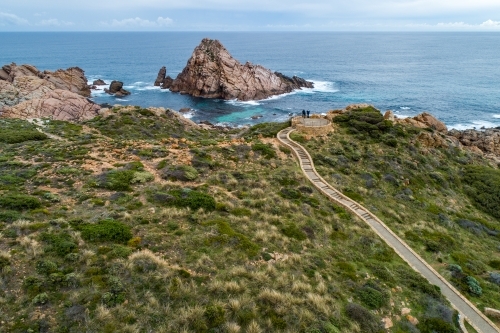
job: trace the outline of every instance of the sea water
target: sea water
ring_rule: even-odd
[[[500,126],[500,33],[351,33],[189,32],[125,32],[48,33],[0,33],[0,63],[32,64],[43,70],[53,70],[75,66],[82,68],[90,82],[99,78],[109,83],[113,80],[121,81],[132,94],[120,99],[100,91],[93,91],[92,98],[96,103],[165,107],[175,109],[190,108],[194,111],[186,115],[196,121],[204,120],[236,126],[268,121],[283,121],[305,109],[315,113],[321,113],[355,103],[370,103],[382,111],[391,110],[399,117],[413,116],[424,111],[432,113],[452,128],[492,127]],[[314,82],[315,87],[257,101],[227,101],[196,98],[171,92],[152,86],[159,69],[166,65],[169,76],[174,77],[183,69],[193,50],[204,37],[219,39],[236,59],[243,63],[249,61],[290,76],[296,75]]]

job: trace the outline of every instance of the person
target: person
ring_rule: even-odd
[[[310,116],[310,110],[307,110],[307,118],[311,117]]]
[[[305,118],[306,116],[306,111],[304,110],[302,110],[302,117]]]

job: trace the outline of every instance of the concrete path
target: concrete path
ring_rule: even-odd
[[[312,159],[307,150],[297,143],[290,139],[289,134],[295,129],[291,128],[287,128],[278,133],[278,140],[284,145],[291,149],[299,160],[300,166],[304,174],[321,193],[325,195],[332,201],[341,205],[356,215],[368,224],[398,255],[432,284],[438,286],[454,308],[480,333],[499,333],[500,331],[496,325],[483,314],[458,291],[393,232],[380,220],[366,208],[344,195],[329,184],[318,174],[314,167]]]

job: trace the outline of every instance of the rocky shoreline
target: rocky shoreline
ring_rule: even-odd
[[[99,115],[109,115],[109,106],[100,106],[89,99],[93,86],[89,85],[82,69],[75,67],[53,71],[40,71],[33,65],[18,65],[11,63],[0,68],[0,117],[26,119],[46,118],[77,122],[91,119]],[[427,112],[412,118],[399,118],[389,111],[384,114],[385,119],[401,125],[429,129],[429,131],[421,132],[416,139],[421,145],[431,148],[439,148],[458,147],[486,157],[500,163],[500,129],[494,128],[484,129],[448,130],[446,125]],[[204,40],[200,46],[196,49],[185,70],[174,80],[167,76],[165,66],[161,69],[155,82],[155,86],[188,92],[179,88],[185,84],[187,88],[193,82],[186,79],[192,74],[193,68],[190,63],[201,57],[198,53],[214,49],[222,52],[214,58],[224,59],[235,67],[242,66],[247,69],[262,70],[267,76],[271,74],[278,78],[280,87],[286,90],[308,85],[308,81],[295,77],[289,78],[279,73],[273,73],[258,66],[238,64],[227,52],[218,41]],[[236,95],[243,99],[251,99],[268,96],[263,90],[252,89],[244,93],[242,89],[224,96],[229,99]],[[199,76],[214,74],[217,78],[206,77],[202,83],[198,82],[200,87],[218,86],[214,84],[206,84],[222,77],[222,71],[215,73],[206,70],[214,64],[210,61],[210,65],[199,68]],[[197,124],[182,116],[182,111],[178,117],[191,126],[196,126],[203,129],[227,130],[229,128],[215,125],[205,121]],[[106,92],[120,97],[131,93],[123,89],[123,82],[113,81]],[[355,104],[341,110],[329,111],[330,115],[349,111],[353,109],[368,106],[368,104]],[[222,90],[208,90],[206,96],[219,96]],[[168,109],[158,108],[153,108],[155,114],[174,111]],[[107,85],[101,80],[96,80],[93,85]],[[203,89],[196,92],[191,91],[193,95],[200,94]],[[245,78],[251,81],[244,73],[240,73]],[[235,79],[227,82],[237,82]],[[286,81],[288,85],[281,85]],[[274,92],[279,90],[266,90]]]

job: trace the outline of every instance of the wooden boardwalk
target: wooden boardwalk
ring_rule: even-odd
[[[316,171],[311,157],[304,147],[290,139],[289,134],[295,129],[291,128],[287,128],[278,133],[277,137],[280,143],[290,148],[298,159],[302,170],[306,176],[318,190],[332,201],[344,207],[356,215],[369,225],[377,234],[383,240],[405,261],[432,284],[438,286],[454,308],[460,313],[461,317],[466,319],[479,333],[500,333],[498,327],[482,313],[458,291],[436,271],[380,220],[367,209],[360,204],[344,195],[325,181]],[[461,328],[466,332],[465,328]]]

